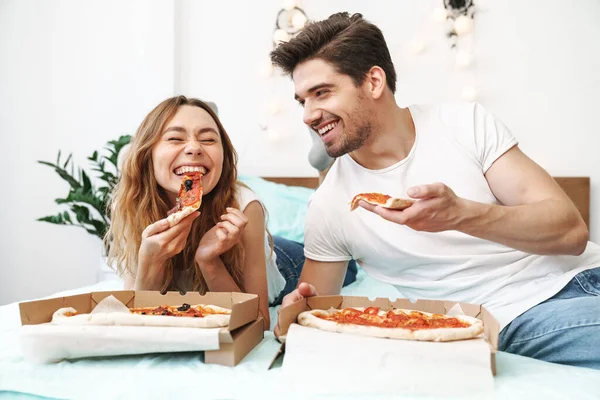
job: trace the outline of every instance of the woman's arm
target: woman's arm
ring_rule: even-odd
[[[127,290],[134,290],[135,282],[135,277],[134,277],[128,273],[126,273],[123,278],[124,280],[124,289]]]
[[[241,242],[245,250],[245,256],[243,268],[243,284],[246,292],[259,295],[259,311],[264,319],[266,329],[270,328],[270,321],[268,305],[268,294],[266,273],[265,246],[264,240],[265,234],[265,219],[262,207],[258,202],[252,202],[246,208],[243,213],[248,220],[241,233]],[[209,258],[197,257],[197,261],[209,290],[225,292],[241,291],[219,257]]]
[[[249,221],[242,235],[242,241],[245,251],[245,256],[243,272],[244,274],[243,283],[247,293],[253,293],[259,295],[259,309],[265,321],[265,330],[270,329],[270,320],[268,298],[268,288],[266,266],[265,241],[265,217],[263,209],[259,202],[253,200],[246,208],[244,212]]]

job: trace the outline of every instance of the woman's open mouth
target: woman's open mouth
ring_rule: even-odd
[[[208,171],[205,167],[201,166],[182,166],[177,168],[173,171],[176,175],[181,176],[187,173],[199,173],[203,175],[207,175]]]

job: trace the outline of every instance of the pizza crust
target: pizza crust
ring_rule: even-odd
[[[475,338],[483,332],[483,324],[481,320],[467,316],[452,316],[471,325],[469,327],[459,328],[444,328],[413,330],[402,328],[390,328],[341,323],[320,318],[313,314],[318,313],[326,315],[340,311],[336,309],[329,310],[313,310],[302,312],[298,317],[298,323],[301,325],[315,328],[327,331],[383,338],[411,340],[443,342]],[[365,308],[357,307],[353,308],[363,312]],[[428,316],[434,314],[418,311]],[[416,310],[400,310],[408,313]],[[387,311],[380,311],[380,315],[385,315]]]
[[[361,200],[371,204],[394,210],[403,210],[409,207],[414,204],[414,200],[399,198],[390,198],[384,203],[377,202],[366,198],[360,195],[356,195],[353,199],[351,203],[351,211],[355,210],[358,207]]]
[[[78,312],[73,308],[69,307],[57,310],[53,315],[51,323],[55,325],[67,325],[71,326],[92,325],[98,325],[109,326],[113,325],[134,326],[180,327],[201,328],[209,328],[228,327],[230,319],[230,314],[211,314],[198,318],[155,315],[143,315],[125,312],[103,312],[72,315]],[[228,309],[212,305],[205,307],[220,312],[231,312]]]
[[[168,214],[167,220],[169,224],[169,227],[172,227],[176,225],[180,222],[186,217],[190,215],[195,211],[198,209],[196,208],[195,208],[187,206],[188,207],[185,207],[181,210],[176,212],[169,215]]]
[[[391,198],[387,200],[387,202],[381,207],[383,207],[396,210],[403,210],[411,206],[414,202],[413,200],[398,198]]]

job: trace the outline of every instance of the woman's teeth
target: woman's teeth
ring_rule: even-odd
[[[174,171],[176,175],[180,175],[186,173],[194,172],[198,172],[202,174],[206,174],[206,168],[205,168],[201,166],[183,166],[178,168]]]

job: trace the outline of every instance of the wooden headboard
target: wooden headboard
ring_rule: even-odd
[[[589,230],[590,210],[590,177],[555,177],[555,179],[559,185],[571,199],[581,214]]]
[[[581,214],[589,230],[590,206],[590,177],[555,177],[554,179],[570,198],[573,202]],[[264,179],[272,182],[284,184],[290,186],[298,186],[310,188],[318,188],[319,181],[317,177],[265,177]]]

